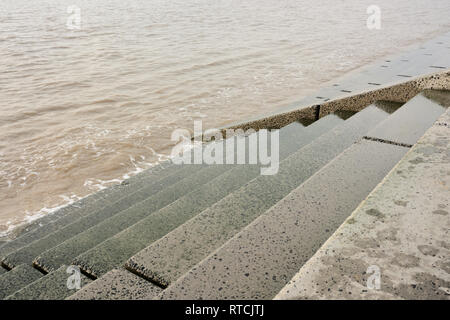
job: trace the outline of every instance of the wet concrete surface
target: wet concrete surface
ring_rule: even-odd
[[[143,279],[123,269],[114,269],[95,281],[81,289],[75,294],[67,298],[67,300],[147,300],[152,299],[160,293],[162,292],[162,289]]]
[[[449,111],[446,111],[383,181],[352,214],[320,249],[300,270],[285,288],[277,295],[277,299],[450,299],[450,245],[449,240],[450,221],[449,217],[450,209],[450,152]],[[375,280],[379,278],[379,287]]]

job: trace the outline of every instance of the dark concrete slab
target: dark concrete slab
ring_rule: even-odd
[[[450,92],[428,91],[416,96],[405,104],[379,125],[368,132],[367,136],[373,138],[381,139],[398,143],[403,143],[413,145],[436,120],[445,110],[448,106],[450,102]]]
[[[6,273],[0,275],[0,300],[28,285],[40,278],[44,276],[41,272],[31,266],[31,264],[22,264],[13,269]]]
[[[260,174],[259,166],[242,166],[237,166],[205,184],[166,207],[159,210],[136,224],[76,258],[73,263],[80,266],[83,271],[96,277],[100,276],[113,268],[124,264],[127,259],[180,225],[254,178]],[[283,159],[325,132],[344,121],[331,114],[329,117],[325,117],[305,129],[298,130],[300,125],[294,123],[280,130],[280,159]]]
[[[347,120],[342,124],[318,138],[281,162],[279,172],[272,176],[260,176],[230,195],[226,197],[134,256],[127,261],[126,267],[134,272],[154,281],[162,286],[166,286],[175,281],[212,251],[219,247],[247,225],[311,176],[318,170],[365,134],[372,127],[387,117],[385,112],[373,106],[371,106]]]
[[[115,269],[105,274],[105,275],[91,283],[80,290],[75,294],[67,298],[67,300],[148,300],[152,299],[162,292],[161,288],[123,269]]]
[[[234,237],[218,250],[192,269],[184,276],[161,294],[162,299],[272,299],[300,268],[318,249],[394,166],[409,149],[404,147],[363,140],[346,150],[302,185],[293,191]]]
[[[78,289],[68,289],[67,285],[68,279],[72,274],[67,272],[67,266],[62,266],[57,270],[42,277],[5,298],[5,300],[62,300],[75,293]],[[80,275],[81,281],[81,288],[93,281],[82,274]]]

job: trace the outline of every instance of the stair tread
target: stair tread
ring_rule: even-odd
[[[200,166],[191,166],[197,171],[193,174],[188,176],[174,184],[164,188],[156,194],[130,207],[94,224],[89,221],[82,221],[74,233],[69,235],[63,230],[58,236],[56,244],[45,248],[48,250],[39,252],[33,250],[34,256],[28,255],[27,258],[32,259],[34,264],[47,271],[51,271],[57,269],[61,264],[68,263],[79,254],[92,247],[92,243],[97,244],[103,241],[127,227],[143,218],[152,212],[161,208],[169,204],[199,185],[204,183],[210,179],[229,169],[225,164],[218,166],[211,166],[200,169]]]
[[[126,264],[128,269],[163,286],[167,286],[205,257],[210,252],[223,244],[235,234],[291,191],[297,187],[318,170],[353,143],[358,140],[380,121],[387,118],[387,114],[375,106],[371,105],[299,150],[281,162],[279,172],[272,176],[260,176],[223,199],[157,241],[128,260]]]
[[[264,214],[250,224],[218,250],[209,256],[161,294],[161,299],[271,299],[328,238],[334,231],[383,178],[409,149],[404,147],[365,140],[361,140],[351,146],[307,181],[284,198]]]
[[[98,279],[87,285],[73,295],[67,298],[67,300],[148,300],[152,299],[162,292],[161,288],[123,269],[113,269]]]
[[[409,300],[424,299],[448,299],[448,288],[450,284],[448,261],[450,250],[448,243],[448,211],[450,205],[449,176],[442,173],[450,171],[450,159],[448,155],[450,144],[449,134],[450,110],[437,121],[389,174],[327,241],[302,267],[282,290],[276,295],[275,299],[405,299]],[[380,271],[381,279],[380,288],[375,287],[376,282],[371,282],[369,278],[375,279],[376,267]],[[371,289],[367,287],[369,283],[374,285]]]
[[[25,228],[26,230],[19,232],[19,236],[13,240],[9,241],[0,247],[0,257],[3,257],[27,245],[61,229],[79,219],[98,211],[105,207],[113,204],[124,194],[131,194],[141,187],[143,181],[149,186],[175,173],[175,169],[167,169],[165,166],[158,166],[159,170],[156,172],[150,169],[137,176],[132,177],[124,183],[107,188],[82,199],[70,205],[64,207],[52,214],[47,215],[33,222]],[[151,177],[152,181],[145,181]],[[138,185],[137,180],[142,181]],[[166,168],[166,170],[161,169]]]
[[[68,289],[67,282],[68,284],[68,279],[71,275],[68,271],[68,267],[64,265],[59,268],[59,269],[40,278],[23,288],[6,297],[5,300],[62,300],[75,293],[77,289]],[[81,288],[93,281],[82,274],[80,274]]]
[[[121,265],[131,256],[166,234],[192,217],[259,175],[259,166],[236,166],[169,205],[161,209],[132,226],[76,258],[73,263],[81,267],[83,271],[97,277],[117,266]],[[299,131],[295,124],[289,127],[289,133],[284,130],[280,130],[280,139],[287,140],[292,134],[292,138],[287,145],[280,141],[280,159],[284,158],[325,131],[341,122],[333,116],[322,120],[322,125],[317,124],[306,130]]]
[[[111,216],[119,213],[123,209],[134,205],[131,201],[129,197],[124,197],[117,202],[85,216],[81,217],[73,222],[60,228],[53,232],[7,255],[2,257],[2,263],[12,268],[17,265],[23,263],[31,263],[35,257],[44,251],[55,246],[77,234],[87,229],[93,225]],[[184,170],[183,173],[177,173],[156,181],[149,183],[149,186],[142,190],[133,193],[131,196],[137,195],[145,198],[145,195],[157,194],[163,191],[172,185],[178,183],[179,176],[194,174],[200,169],[192,166],[189,170]]]
[[[180,197],[187,194],[213,179],[232,169],[232,165],[196,165],[192,167],[204,167],[195,174],[187,177],[182,181],[160,192],[157,196],[150,198],[139,204],[108,219],[97,225],[92,227],[55,247],[44,252],[35,259],[34,263],[43,269],[48,271],[56,269],[60,264],[69,263],[80,254],[109,238],[133,224],[146,217],[153,212],[166,206]],[[303,130],[303,128],[298,126],[290,126],[289,130],[283,130],[284,137],[290,137],[292,133],[299,129]]]
[[[0,300],[15,292],[44,276],[41,272],[31,266],[31,264],[22,264],[11,270],[1,275],[0,276]]]

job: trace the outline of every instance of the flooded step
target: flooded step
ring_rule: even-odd
[[[387,118],[388,114],[374,105],[372,105],[348,119],[330,131],[322,135],[281,162],[279,172],[271,176],[260,176],[226,197],[129,259],[126,264],[126,268],[165,287],[176,280],[211,252],[222,245],[239,231],[305,181],[326,164],[364,135],[373,127],[381,121]]]
[[[196,173],[201,169],[199,166],[186,166],[186,170],[180,171],[154,182],[149,183],[149,186],[141,190],[125,196],[114,204],[109,205],[80,218],[67,225],[60,225],[57,230],[7,255],[2,257],[2,263],[10,268],[22,263],[31,263],[34,258],[39,254],[53,247],[100,222],[122,211],[138,204],[148,198],[156,195],[174,184],[178,183],[179,180]]]
[[[126,204],[127,195],[132,195],[139,191],[143,191],[136,196],[138,196],[149,192],[154,184],[159,181],[170,176],[174,177],[175,173],[192,169],[191,166],[176,165],[168,159],[152,168],[146,170],[125,180],[120,184],[112,186],[81,199],[70,205],[63,207],[53,214],[49,214],[31,223],[15,232],[16,239],[0,244],[0,257],[3,257],[14,251],[19,249],[64,227],[85,216],[109,207],[114,207],[114,211],[120,209],[117,202],[121,200],[121,205]],[[154,194],[159,190],[155,187]],[[177,181],[176,177],[173,181]]]
[[[415,143],[429,127],[426,123],[434,123],[445,109],[419,94],[370,131],[375,141],[363,140],[353,145],[302,185],[247,227],[212,255],[208,257],[169,288],[161,294],[162,299],[271,299],[279,292],[301,267],[320,247],[407,152],[409,148],[379,141],[383,139],[377,133],[386,137],[396,137],[395,141],[405,143]],[[442,93],[433,94],[428,92],[428,96],[439,97],[442,104]]]
[[[245,228],[218,250],[196,266],[161,294],[160,299],[272,299],[289,280],[329,237],[395,165],[410,148],[365,140],[361,140],[351,146],[307,181],[289,194],[269,210]]]
[[[102,206],[106,206],[116,201],[118,196],[133,189],[136,190],[140,188],[150,180],[157,180],[173,172],[169,168],[172,164],[168,161],[165,162],[127,179],[122,182],[122,184],[115,185],[99,191],[85,197],[59,209],[55,212],[44,216],[22,227],[18,227],[16,231],[13,232],[14,239],[21,237],[30,232],[53,222],[75,211],[78,214],[82,215]],[[164,169],[164,173],[160,171]]]
[[[78,201],[71,205],[64,207],[57,212],[46,216],[35,221],[27,227],[29,230],[17,238],[4,244],[0,249],[0,257],[3,257],[62,228],[85,216],[86,216],[108,207],[114,206],[117,201],[127,195],[132,194],[145,185],[150,192],[154,186],[154,192],[158,192],[157,191],[162,179],[166,179],[162,185],[175,180],[171,177],[179,168],[167,166],[167,170],[162,170],[163,166],[160,166],[158,172],[150,169],[139,175],[131,178],[124,183],[110,187]]]
[[[163,291],[161,288],[145,280],[140,277],[129,272],[123,269],[114,269],[104,275],[83,288],[73,295],[67,298],[67,300],[149,300],[154,298]]]
[[[95,277],[99,277],[108,271],[124,264],[127,259],[205,209],[240,187],[260,174],[259,166],[240,166],[235,167],[205,184],[171,204],[154,213],[127,229],[102,243],[76,258],[73,263],[81,267],[83,271]],[[325,117],[304,129],[299,130],[298,124],[292,124],[280,129],[280,159],[283,159],[325,132],[343,122],[342,120],[334,115]]]
[[[34,268],[33,268],[31,264],[21,264],[15,268],[1,275],[0,276],[0,300],[28,285],[35,281],[44,276],[41,272]]]
[[[84,232],[41,254],[34,260],[34,264],[46,271],[55,270],[60,264],[67,263],[72,263],[72,260],[80,254],[90,249],[144,218],[155,211],[162,208],[181,197],[188,194],[192,191],[200,188],[204,190],[204,185],[232,169],[233,165],[211,165],[197,172],[198,174],[190,176],[172,188],[168,188],[162,191],[159,197],[146,200],[143,204],[132,208],[110,218],[98,225],[90,228]],[[210,190],[202,195],[207,204],[215,202],[222,198],[221,194],[226,191],[225,186],[217,186],[218,192],[213,195]],[[290,139],[286,139],[291,133],[295,132],[297,128],[304,129],[293,124],[286,133],[283,130],[283,136],[287,142],[282,149],[287,151],[289,147],[297,146],[302,140],[298,138],[296,142],[292,143]],[[258,176],[259,171],[257,166],[246,166],[236,165],[243,168],[254,167],[247,172]],[[253,177],[249,177],[244,181],[240,180],[232,181],[228,180],[232,187],[237,182],[242,181],[242,185]],[[195,205],[206,205],[199,201]],[[317,124],[318,127],[324,126]],[[193,165],[195,168],[199,165]]]
[[[57,270],[44,276],[5,298],[5,300],[63,300],[76,292],[77,288],[71,289],[68,288],[68,281],[69,277],[73,276],[73,273],[69,272],[68,267],[64,265]],[[82,274],[79,274],[79,284],[81,288],[93,281]]]

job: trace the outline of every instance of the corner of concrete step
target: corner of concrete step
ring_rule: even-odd
[[[98,279],[94,281],[66,299],[67,300],[147,300],[154,299],[157,295],[161,293],[163,289],[144,279],[124,269],[113,269]]]

